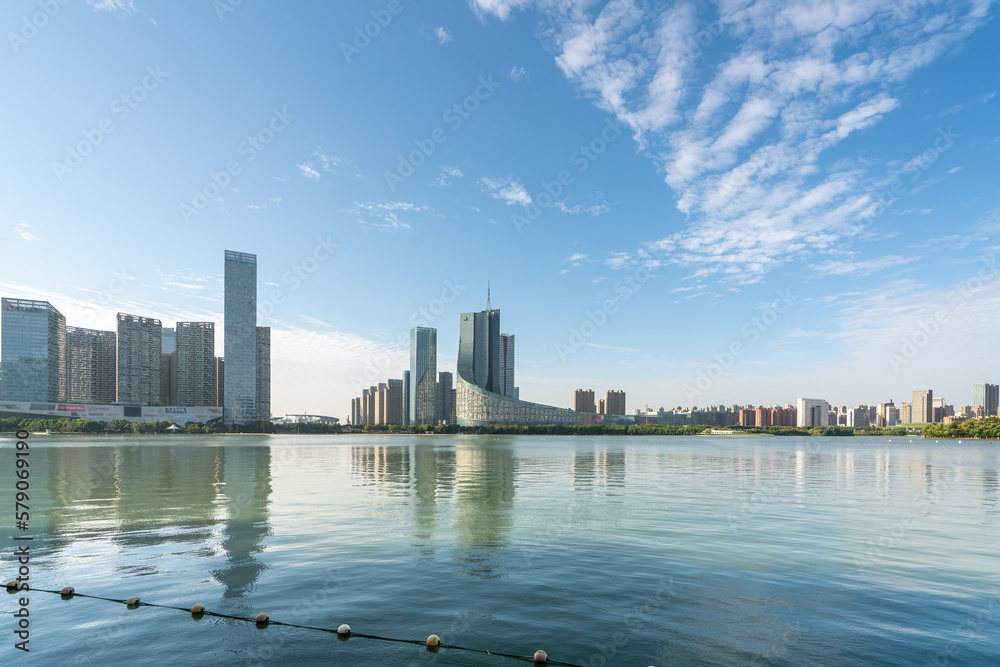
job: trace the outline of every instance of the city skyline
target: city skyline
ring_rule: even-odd
[[[594,3],[565,16],[542,1],[479,1],[453,6],[409,4],[359,53],[344,49],[384,3],[315,6],[300,14],[246,2],[221,18],[205,9],[134,2],[68,5],[33,37],[6,50],[8,97],[31,102],[12,106],[0,136],[16,159],[0,165],[1,296],[49,301],[76,327],[113,332],[119,311],[171,322],[225,321],[220,253],[231,246],[259,256],[258,325],[271,327],[273,413],[344,414],[358,388],[396,376],[408,365],[408,331],[415,325],[439,329],[439,370],[455,371],[459,313],[479,310],[488,280],[517,342],[517,383],[523,400],[562,406],[573,387],[623,387],[632,406],[789,403],[802,396],[822,396],[834,404],[901,402],[917,387],[931,387],[957,405],[972,401],[969,384],[990,382],[962,367],[960,350],[976,349],[978,366],[992,369],[1000,360],[987,341],[1000,301],[995,235],[1000,229],[1000,196],[993,187],[1000,148],[998,81],[984,65],[1000,58],[995,6],[968,2],[884,7],[822,3],[809,12],[778,2],[759,12],[681,3]],[[18,0],[5,7],[8,29],[15,34],[38,5]],[[227,52],[227,76],[207,85],[203,66]],[[293,37],[301,53],[271,49]],[[362,275],[380,295],[356,287]]]

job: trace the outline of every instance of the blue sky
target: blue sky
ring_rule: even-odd
[[[5,1],[0,16],[5,43],[0,49],[0,258],[0,294],[50,300],[74,325],[111,329],[118,310],[165,320],[222,320],[223,251],[257,253],[262,324],[273,327],[273,410],[345,415],[360,387],[400,375],[407,365],[406,334],[414,324],[438,328],[439,370],[454,370],[460,312],[483,309],[488,281],[505,332],[517,335],[517,381],[524,399],[567,406],[576,387],[626,390],[629,407],[784,403],[806,395],[846,404],[908,400],[911,389],[930,388],[956,405],[970,402],[973,382],[996,382],[1000,268],[988,259],[999,249],[1000,45],[995,2],[679,2],[524,0],[453,2],[170,3],[147,0]]]

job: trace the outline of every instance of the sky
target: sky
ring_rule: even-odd
[[[571,408],[575,388],[626,390],[627,408],[794,403],[797,397],[823,398],[835,405],[907,401],[914,389],[930,389],[956,406],[971,402],[973,382],[1000,382],[996,336],[1000,320],[1000,34],[997,4],[987,0],[646,2],[638,0],[527,0],[178,3],[148,0],[7,0],[0,9],[0,296],[49,300],[75,326],[113,330],[117,311],[174,321],[216,321],[216,353],[222,355],[224,250],[258,255],[258,324],[272,327],[272,412],[348,416],[351,397],[408,369],[408,331],[415,325],[438,328],[438,370],[455,371],[459,313],[485,309],[488,286],[504,332],[516,335],[516,381],[523,399]]]

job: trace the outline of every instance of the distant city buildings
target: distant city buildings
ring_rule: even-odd
[[[608,390],[605,395],[604,404],[604,409],[600,414],[613,415],[623,415],[627,414],[626,409],[626,396],[624,391],[618,390]]]
[[[0,399],[14,401],[47,401],[52,402],[64,400],[67,392],[66,326],[65,317],[47,301],[3,298],[0,302],[0,357],[3,363],[0,379]]]
[[[178,322],[175,329],[176,341],[176,380],[172,383],[176,388],[175,402],[167,402],[167,406],[176,404],[204,406],[213,405],[215,398],[215,326],[214,322]]]
[[[594,391],[591,389],[575,389],[573,397],[573,409],[578,412],[593,414],[596,413],[596,406],[594,400]]]
[[[831,409],[830,404],[826,401],[821,399],[799,398],[797,401],[797,426],[806,428],[821,427],[826,427],[830,425],[830,417]]]
[[[934,422],[933,401],[933,390],[916,390],[912,392],[912,405],[911,423],[925,423]]]
[[[973,405],[982,407],[986,416],[997,416],[998,412],[998,399],[1000,399],[1000,387],[996,384],[981,383],[973,385]]]
[[[110,404],[116,401],[116,360],[117,334],[112,331],[103,331],[67,326],[67,401],[78,403]]]

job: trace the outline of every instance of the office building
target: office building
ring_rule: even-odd
[[[226,423],[243,423],[258,420],[257,397],[257,367],[256,298],[257,294],[256,255],[226,250],[225,254],[224,305],[225,396],[224,414]]]
[[[214,401],[213,405],[217,407],[224,407],[225,403],[225,363],[223,357],[215,357],[215,370],[214,377],[215,381],[214,390]]]
[[[499,375],[500,373],[498,392],[499,393],[510,398],[515,398],[514,394],[515,376],[515,336],[512,334],[500,334],[499,343]]]
[[[211,322],[178,322],[176,326],[176,404],[187,406],[213,406],[215,399],[215,324]]]
[[[594,399],[594,392],[591,388],[587,390],[579,389],[574,390],[573,405],[573,409],[578,412],[594,414],[596,410]]]
[[[444,423],[448,424],[453,423],[451,416],[454,411],[452,404],[453,388],[453,374],[450,372],[439,372],[436,390],[435,419],[435,423]]]
[[[435,423],[436,383],[437,368],[436,361],[436,328],[415,327],[411,330],[410,345],[410,420],[413,425],[429,425]]]
[[[480,312],[460,314],[460,343],[458,361],[458,375],[485,391],[500,394],[500,315],[499,310],[488,309]]]
[[[74,403],[113,404],[116,399],[116,357],[117,337],[115,332],[95,330],[68,326],[66,330],[67,334],[67,393],[66,400]]]
[[[256,329],[256,359],[257,363],[256,380],[256,395],[257,421],[271,421],[271,327],[258,327]]]
[[[911,423],[930,423],[934,422],[933,402],[933,390],[916,390],[912,392],[912,405]]]
[[[618,390],[608,390],[605,395],[605,404],[606,414],[611,415],[626,415],[626,396],[624,391]]]
[[[122,313],[117,313],[117,355],[116,366],[117,402],[135,405],[152,405],[160,402],[161,394],[161,380],[162,326],[160,320]]]
[[[997,416],[998,412],[998,399],[1000,399],[1000,387],[996,384],[979,383],[973,385],[973,405],[978,405],[983,407],[986,416]]]
[[[797,426],[806,428],[819,427],[825,427],[830,425],[830,405],[827,401],[820,399],[799,398],[797,401]]]
[[[410,370],[403,370],[403,425],[407,426],[410,425]]]
[[[51,402],[64,400],[67,388],[67,349],[65,317],[49,303],[45,301],[3,298],[0,302],[0,358],[3,364],[0,373],[0,399],[12,401],[47,401]]]

